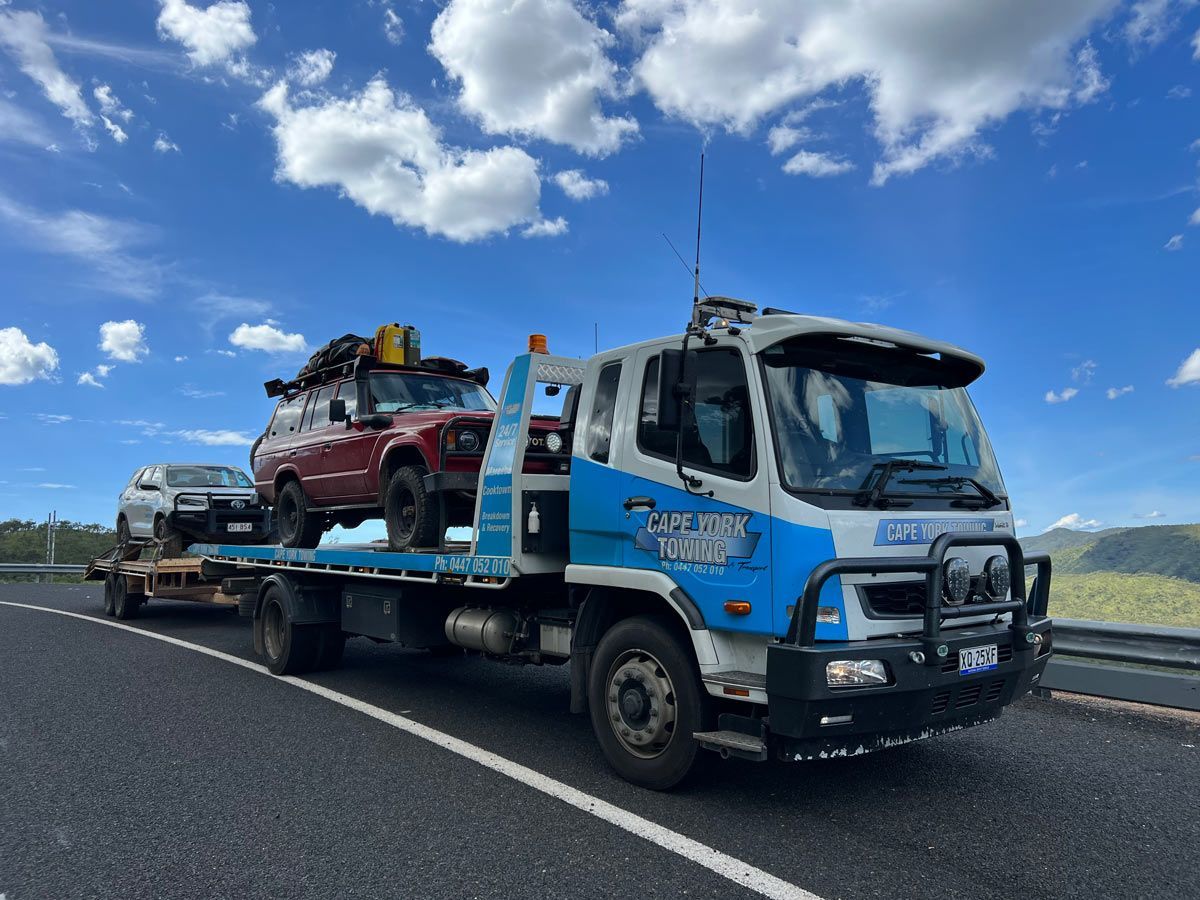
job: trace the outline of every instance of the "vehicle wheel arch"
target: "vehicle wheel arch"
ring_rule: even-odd
[[[384,448],[380,459],[378,497],[380,505],[383,505],[388,484],[392,476],[398,469],[408,466],[423,466],[427,472],[437,471],[438,467],[430,462],[420,444],[414,441],[401,439],[391,442]]]
[[[324,587],[298,582],[282,573],[273,573],[262,580],[256,594],[253,612],[253,631],[255,652],[261,656],[264,652],[261,622],[266,598],[273,589],[278,591],[289,620],[297,624],[325,624],[340,623],[340,593],[336,588]]]

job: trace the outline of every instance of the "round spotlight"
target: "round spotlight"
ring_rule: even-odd
[[[971,584],[971,576],[969,564],[964,558],[954,557],[946,561],[944,568],[944,591],[947,603],[956,606],[965,602],[970,592]]]
[[[478,434],[472,431],[467,430],[459,433],[457,437],[457,444],[459,449],[466,452],[475,452],[480,447],[480,440]]]
[[[1007,557],[996,555],[988,559],[984,568],[985,580],[988,591],[995,600],[1003,600],[1009,592],[1011,585],[1011,574]]]
[[[562,451],[564,442],[562,436],[556,432],[549,432],[546,437],[546,447],[549,452],[554,453],[558,453]]]

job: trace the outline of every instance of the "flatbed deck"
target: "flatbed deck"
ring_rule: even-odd
[[[127,590],[130,594],[152,599],[184,600],[226,606],[237,606],[240,593],[223,590],[225,585],[231,584],[231,576],[247,576],[253,576],[253,570],[213,572],[206,571],[205,560],[199,556],[161,559],[130,557],[137,547],[122,552],[120,548],[116,548],[108,554],[92,560],[85,569],[84,580],[103,581],[113,572],[125,577]]]

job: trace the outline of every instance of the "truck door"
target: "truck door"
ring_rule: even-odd
[[[624,482],[617,500],[625,523],[624,566],[663,571],[698,605],[709,628],[768,633],[772,630],[771,587],[768,566],[771,538],[767,468],[762,441],[755,436],[763,415],[746,370],[749,359],[740,344],[730,343],[698,349],[689,364],[696,373],[695,410],[686,411],[681,428],[684,470],[702,481],[701,486],[688,492],[676,469],[676,433],[661,431],[656,427],[660,347],[639,350],[621,460]],[[728,601],[750,604],[748,613],[741,604],[732,612],[725,610]]]

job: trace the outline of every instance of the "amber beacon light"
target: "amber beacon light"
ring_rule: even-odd
[[[534,353],[549,354],[546,334],[530,334],[528,341],[528,349],[530,353]]]

